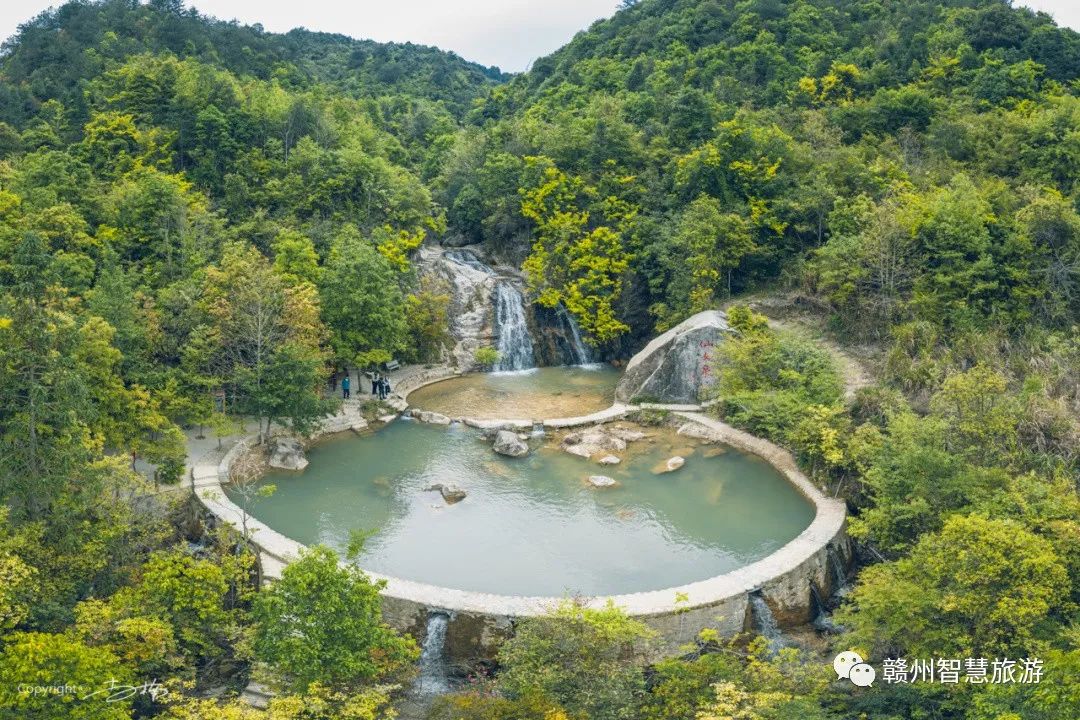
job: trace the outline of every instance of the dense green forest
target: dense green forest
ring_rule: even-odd
[[[185,466],[184,427],[204,426],[224,435],[237,414],[304,430],[331,408],[322,393],[330,366],[438,360],[447,334],[447,295],[421,281],[411,260],[423,242],[474,243],[524,270],[535,303],[567,307],[603,356],[619,360],[691,314],[751,295],[781,297],[825,316],[832,341],[870,349],[877,382],[849,397],[820,347],[775,329],[741,305],[729,314],[738,334],[720,353],[716,413],[792,449],[817,481],[847,500],[863,567],[836,617],[845,631],[831,641],[874,658],[1040,658],[1046,664],[1041,684],[838,684],[823,658],[792,648],[773,655],[760,640],[730,644],[704,634],[685,657],[647,664],[648,629],[614,609],[595,613],[569,604],[552,617],[523,622],[500,653],[497,675],[438,703],[434,715],[449,720],[938,718],[972,720],[1076,720],[1080,698],[1080,35],[999,0],[640,0],[513,78],[428,47],[382,44],[302,31],[279,35],[203,17],[175,0],[71,2],[25,24],[0,54],[0,718],[182,719],[391,718],[418,649],[380,622],[375,584],[321,548],[288,568],[281,582],[259,590],[247,540],[223,529],[206,536],[194,503],[182,493],[158,493],[132,469],[132,457],[152,464],[157,484],[177,484]],[[139,682],[169,677],[169,694],[79,705],[59,695],[24,696],[16,686]],[[266,713],[233,699],[255,670],[273,679],[280,694]],[[291,633],[320,638],[301,649]]]

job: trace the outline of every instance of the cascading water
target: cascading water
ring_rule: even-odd
[[[829,605],[816,582],[811,581],[810,585],[811,599],[811,609],[814,614],[814,618],[812,622],[813,627],[820,632],[824,633],[837,634],[843,629],[833,621]]]
[[[565,329],[565,336],[570,342],[570,351],[572,355],[572,365],[587,365],[593,362],[590,348],[584,343],[578,323],[561,303],[556,310],[560,325]]]
[[[774,655],[782,648],[786,646],[786,642],[780,630],[774,615],[765,600],[758,592],[750,593],[749,599],[751,607],[751,616],[755,631],[767,640],[770,654]]]
[[[419,662],[420,674],[418,685],[418,690],[421,695],[432,696],[450,692],[449,670],[445,654],[445,646],[449,621],[449,616],[442,612],[431,612],[428,618],[425,638],[423,643]]]
[[[516,371],[534,368],[536,364],[532,341],[527,322],[522,293],[510,282],[500,282],[495,289],[495,323],[497,335],[497,349],[500,355],[499,361],[494,367],[494,371]]]
[[[480,260],[475,254],[470,251],[464,250],[452,250],[444,253],[444,257],[459,265],[464,266],[481,273],[488,275],[494,275],[492,268]]]
[[[827,545],[826,552],[827,564],[833,572],[833,596],[838,597],[842,597],[846,595],[849,590],[849,586],[847,582],[847,574],[842,560],[837,551],[832,545]]]

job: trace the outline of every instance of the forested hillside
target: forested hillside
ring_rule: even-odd
[[[824,314],[833,341],[870,347],[877,383],[846,398],[824,352],[741,307],[730,314],[739,335],[721,351],[716,413],[792,449],[817,482],[847,500],[862,568],[839,613],[835,648],[857,647],[873,658],[1041,658],[1047,664],[1042,684],[918,684],[841,687],[818,656],[701,639],[687,656],[650,666],[624,649],[648,634],[623,614],[563,608],[561,623],[527,623],[500,656],[501,675],[436,707],[445,719],[953,718],[967,720],[1076,720],[1080,690],[1080,35],[1000,0],[640,0],[577,35],[567,46],[513,78],[437,50],[296,31],[281,36],[200,16],[174,0],[73,2],[28,22],[0,53],[0,718],[64,718],[57,697],[19,698],[14,689],[28,674],[43,684],[177,677],[169,702],[138,696],[81,718],[387,718],[417,648],[378,623],[374,585],[317,552],[272,590],[256,589],[246,539],[221,532],[208,542],[190,504],[164,501],[130,467],[146,461],[158,483],[178,483],[185,463],[183,427],[228,434],[235,414],[305,430],[331,407],[322,395],[331,367],[439,361],[447,338],[447,294],[419,280],[413,260],[422,243],[473,244],[524,269],[534,303],[568,309],[602,356],[619,360],[690,315],[752,293],[785,297]],[[276,715],[193,697],[196,692],[244,687],[255,663],[286,680]],[[305,654],[289,644],[287,622],[314,624],[326,644]],[[312,616],[287,613],[300,596]]]
[[[1057,244],[1022,252],[1016,238],[1030,235],[1033,216],[1076,191],[1076,79],[1080,63],[1080,36],[1028,11],[1009,9],[1003,2],[761,2],[642,2],[578,35],[566,48],[537,62],[532,71],[493,91],[470,119],[487,130],[464,135],[444,169],[438,187],[453,230],[509,250],[527,249],[539,221],[522,218],[516,188],[545,194],[552,178],[578,195],[578,205],[592,214],[587,227],[617,227],[636,288],[622,295],[615,285],[599,294],[618,308],[612,334],[667,325],[724,294],[777,278],[818,250],[817,288],[839,301],[853,295],[851,284],[886,284],[857,294],[872,312],[845,312],[861,331],[887,335],[889,323],[912,314],[941,322],[959,304],[967,305],[971,322],[1036,313],[1060,326],[1076,319],[1075,290],[1075,273],[1058,271],[1076,259]],[[891,279],[864,278],[869,260],[840,251],[853,232],[867,231],[875,210],[891,203],[906,210],[912,245],[893,248],[904,259]],[[975,203],[986,217],[966,240],[921,241],[917,218],[936,202]],[[719,229],[710,244],[698,230],[708,225]],[[556,241],[541,233],[542,250]],[[545,255],[541,264],[565,262]]]

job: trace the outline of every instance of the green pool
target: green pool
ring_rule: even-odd
[[[498,457],[476,431],[458,424],[447,429],[400,420],[370,436],[329,441],[309,451],[310,467],[301,474],[274,474],[262,480],[277,485],[277,493],[252,507],[252,514],[280,532],[305,544],[323,543],[343,551],[352,529],[375,530],[358,562],[365,569],[405,579],[459,589],[511,595],[616,594],[666,588],[714,576],[762,558],[798,535],[812,521],[813,507],[765,461],[724,447],[701,445],[663,430],[648,440],[633,443],[619,466],[607,467],[567,454],[554,445],[558,438],[533,438],[534,453],[521,459]],[[469,494],[463,502],[448,506],[439,493],[424,490],[435,483],[458,485]],[[674,473],[656,474],[655,469],[675,453],[686,455],[686,465]],[[585,481],[596,473],[616,478],[618,487],[597,490]]]

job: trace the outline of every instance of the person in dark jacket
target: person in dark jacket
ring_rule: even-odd
[[[347,373],[342,380],[341,384],[343,393],[343,399],[350,399],[351,395],[351,379]]]

